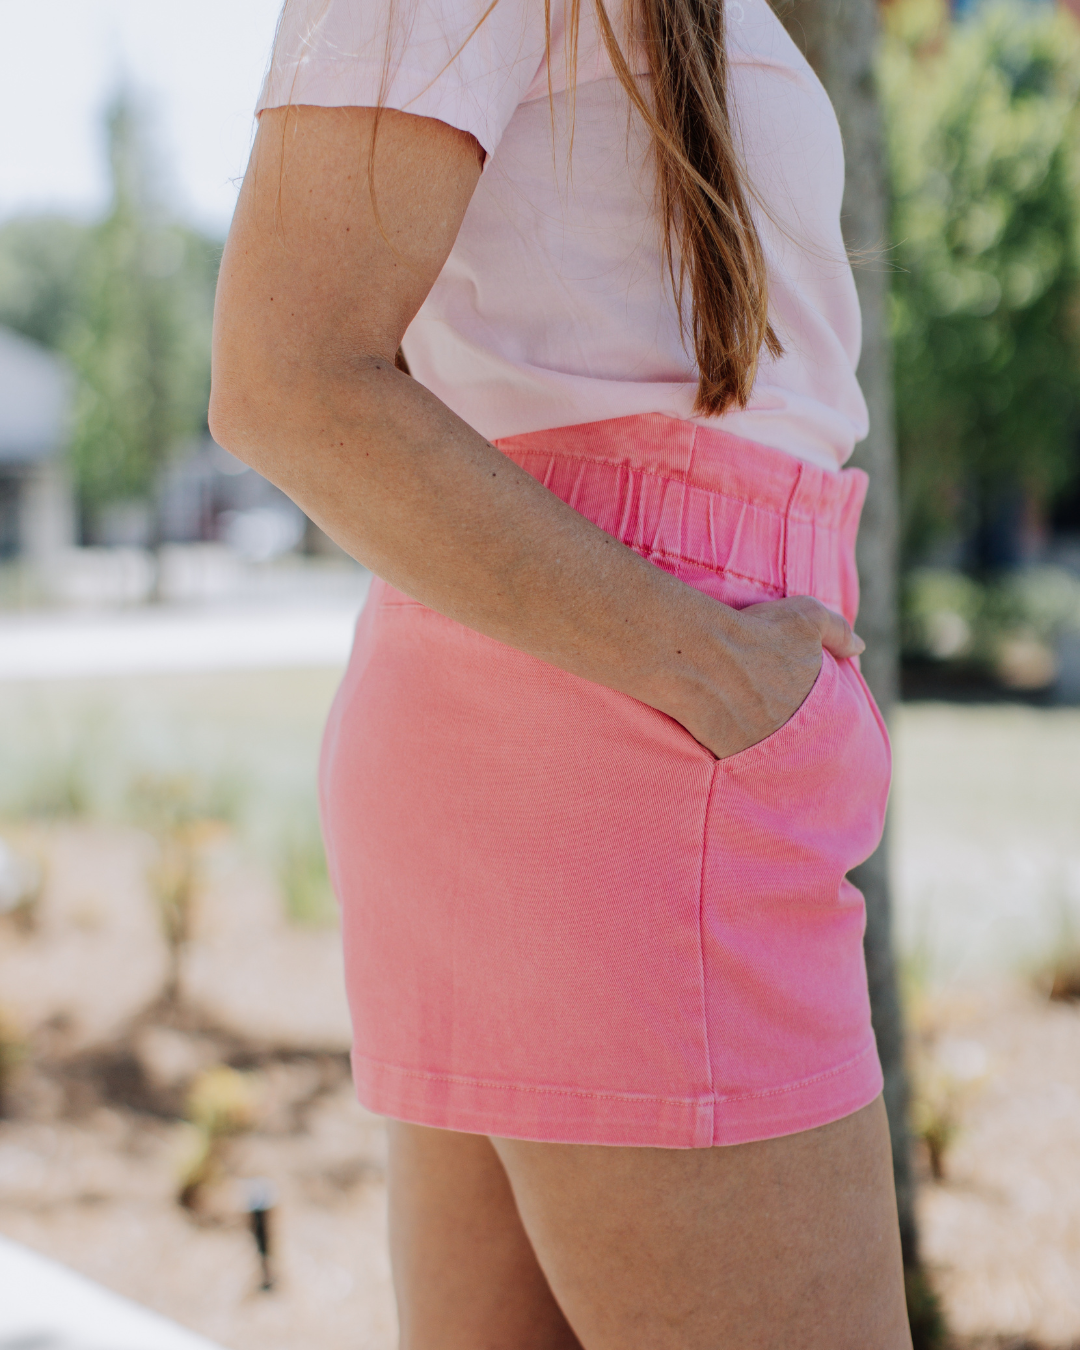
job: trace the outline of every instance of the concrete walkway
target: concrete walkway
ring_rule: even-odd
[[[156,607],[96,612],[48,611],[0,614],[0,682],[205,671],[343,666],[347,659],[360,602],[338,600],[327,603],[292,603],[200,608]]]
[[[0,1237],[0,1350],[221,1350],[213,1343],[121,1297],[22,1246]]]

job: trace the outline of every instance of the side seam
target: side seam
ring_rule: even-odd
[[[695,1141],[699,1147],[712,1147],[714,1140],[716,1121],[716,1100],[710,1036],[704,937],[705,923],[704,912],[706,865],[713,801],[719,779],[719,768],[722,761],[718,759],[713,766],[705,806],[700,857],[698,920],[698,947],[702,1012],[702,1025],[706,1057],[708,1092],[708,1112],[698,1123],[699,1138]]]

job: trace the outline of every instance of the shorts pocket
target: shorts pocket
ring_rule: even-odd
[[[818,676],[805,701],[782,727],[760,742],[717,763],[717,770],[726,783],[722,794],[738,818],[752,819],[774,837],[770,848],[782,848],[782,841],[800,838],[814,851],[831,839],[844,856],[840,876],[871,853],[879,840],[891,776],[891,754],[884,724],[861,675],[852,660],[839,661],[826,650]]]
[[[778,1085],[823,1081],[873,1054],[863,950],[863,899],[846,875],[873,852],[881,837],[890,778],[890,754],[877,713],[854,663],[825,654],[817,683],[794,717],[767,740],[717,764],[703,859],[702,961],[711,1025],[723,1030],[711,1039],[715,1080],[734,1096],[772,1095]]]
[[[781,726],[761,740],[742,750],[721,758],[718,763],[731,767],[744,760],[782,754],[805,736],[812,732],[816,706],[826,694],[827,687],[832,683],[836,672],[837,662],[830,652],[823,648],[821,666],[810,689],[798,707]]]

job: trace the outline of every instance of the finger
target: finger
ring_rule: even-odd
[[[822,611],[823,618],[821,633],[822,646],[837,658],[842,659],[860,655],[865,649],[865,642],[855,633],[844,617],[824,607]]]

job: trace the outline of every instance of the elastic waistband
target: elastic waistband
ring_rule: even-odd
[[[859,600],[854,545],[868,479],[860,469],[831,472],[774,449],[720,431],[659,414],[638,415],[497,439],[493,444],[553,492],[608,533],[687,582],[732,604],[788,595],[812,595],[854,622]]]

